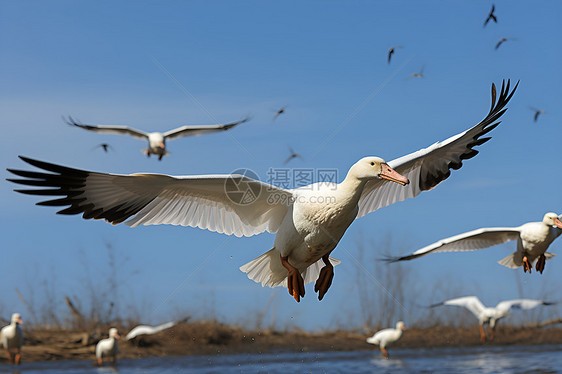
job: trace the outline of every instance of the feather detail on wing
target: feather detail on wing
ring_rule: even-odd
[[[209,125],[186,125],[166,132],[162,135],[167,139],[171,139],[188,136],[193,136],[229,130],[235,126],[248,121],[249,117],[242,120],[232,123],[227,124]]]
[[[448,300],[442,303],[442,305],[451,305],[464,307],[471,311],[478,319],[480,315],[485,308],[481,301],[475,296],[469,296]]]
[[[552,303],[541,301],[543,300],[525,299],[517,299],[513,300],[509,300],[503,301],[497,304],[496,309],[500,310],[507,313],[510,309],[532,309],[541,305],[551,305]]]
[[[95,132],[106,134],[129,135],[135,138],[140,139],[148,139],[148,133],[128,126],[118,125],[90,125],[82,124],[73,120],[72,117],[68,117],[67,124],[82,128],[83,129]]]
[[[45,196],[64,196],[57,199],[39,202],[38,205],[55,206],[68,206],[58,214],[83,214],[83,218],[103,219],[116,225],[128,219],[126,223],[131,226],[144,225],[169,224],[196,227],[229,235],[244,236],[251,236],[267,230],[273,233],[277,231],[292,199],[292,192],[240,175],[183,176],[179,177],[156,174],[141,174],[123,175],[89,172],[21,157],[25,162],[51,173],[36,172],[8,169],[12,173],[25,179],[8,179],[12,182],[29,186],[49,187],[45,189],[24,189],[15,191],[26,194]],[[273,194],[276,198],[270,199]]]
[[[444,239],[420,249],[409,255],[393,258],[387,258],[386,260],[392,262],[407,260],[411,260],[431,253],[463,251],[472,251],[486,248],[504,243],[508,241],[519,239],[520,232],[520,228],[482,228]]]
[[[365,186],[359,201],[359,210],[357,218],[361,217],[378,209],[418,195],[423,191],[430,190],[451,175],[450,169],[457,170],[462,166],[462,160],[470,159],[479,153],[473,148],[488,141],[492,137],[482,137],[497,126],[501,122],[496,122],[503,114],[507,110],[506,106],[517,88],[518,82],[510,93],[510,80],[503,82],[499,98],[496,104],[496,88],[492,83],[492,104],[488,115],[479,123],[468,130],[425,148],[399,158],[388,163],[390,167],[410,180],[410,185],[404,186],[383,179],[369,181]]]

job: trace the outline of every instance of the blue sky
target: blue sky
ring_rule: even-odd
[[[58,297],[83,293],[86,275],[102,289],[107,286],[107,242],[118,252],[122,313],[140,310],[145,321],[158,321],[186,311],[202,317],[212,314],[227,321],[243,321],[264,310],[273,292],[277,319],[281,325],[323,330],[358,315],[355,274],[362,271],[354,261],[359,241],[381,243],[389,234],[393,239],[392,254],[404,254],[446,237],[484,226],[515,226],[540,219],[548,211],[562,212],[560,152],[562,87],[560,28],[562,4],[556,1],[495,1],[498,23],[481,27],[493,3],[486,1],[300,2],[154,1],[133,2],[5,1],[0,4],[0,127],[2,131],[0,196],[3,258],[0,267],[0,313],[6,317],[14,310],[25,311],[13,288],[40,301],[44,296],[44,280],[49,280]],[[481,153],[433,190],[363,217],[352,225],[332,255],[344,262],[336,268],[334,284],[321,303],[309,286],[304,300],[297,305],[284,289],[265,289],[245,277],[237,268],[271,248],[274,236],[268,233],[249,238],[236,238],[192,228],[157,226],[131,228],[68,216],[55,216],[55,209],[33,206],[39,199],[14,193],[5,168],[28,168],[16,158],[18,154],[84,169],[117,173],[153,172],[177,175],[229,173],[239,168],[250,168],[266,181],[269,168],[281,168],[291,146],[305,158],[291,161],[290,167],[338,169],[341,181],[350,166],[362,156],[375,155],[391,160],[461,132],[481,120],[489,110],[491,82],[500,85],[503,78],[522,81],[491,141],[479,148]],[[560,258],[548,261],[544,275],[516,273],[495,263],[515,250],[514,242],[478,252],[428,256],[404,265],[411,281],[404,287],[423,290],[412,294],[418,304],[432,303],[430,290],[452,284],[466,294],[478,294],[486,304],[519,296],[515,279],[520,278],[524,296],[562,300]],[[159,162],[138,152],[147,145],[137,139],[90,133],[65,125],[60,116],[70,116],[91,124],[128,124],[143,130],[165,131],[180,125],[230,122],[251,114],[253,120],[226,133],[169,141],[170,156]],[[91,148],[104,141],[116,149],[108,154]],[[535,124],[530,106],[548,111]],[[386,62],[387,50],[401,44],[390,65]],[[405,79],[424,66],[424,79]],[[286,112],[273,122],[274,111],[286,105]],[[494,46],[501,37],[513,38],[494,51]],[[382,249],[375,244],[369,255],[376,259]],[[372,271],[371,275],[384,285],[386,279]],[[560,239],[550,247],[556,253],[561,245]]]

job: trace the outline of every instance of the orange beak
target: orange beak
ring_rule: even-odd
[[[163,149],[165,149],[165,145],[162,141],[162,143],[160,143],[160,147]]]
[[[379,176],[384,179],[404,185],[402,186],[409,184],[409,180],[391,168],[388,164],[384,163],[385,164],[381,164],[382,170],[382,171]]]
[[[402,326],[401,328],[404,332],[405,330],[406,332],[407,328],[406,326]]]
[[[557,227],[562,228],[562,223],[560,219],[555,219],[555,221],[554,222]]]

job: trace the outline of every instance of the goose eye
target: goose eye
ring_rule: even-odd
[[[369,163],[372,165],[370,166],[374,166],[375,163],[373,162]]]

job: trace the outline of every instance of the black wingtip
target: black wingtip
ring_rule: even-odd
[[[440,303],[433,304],[428,306],[427,308],[432,308],[444,305],[444,302],[440,302]]]

